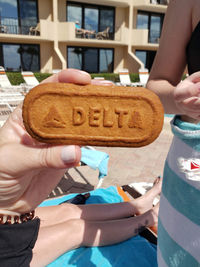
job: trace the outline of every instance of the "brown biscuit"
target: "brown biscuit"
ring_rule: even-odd
[[[26,95],[23,106],[23,118],[25,127],[29,134],[36,139],[42,142],[53,144],[72,144],[83,145],[106,146],[129,147],[138,147],[147,145],[154,141],[158,136],[162,129],[164,117],[164,113],[162,105],[158,97],[151,91],[141,87],[123,87],[115,86],[79,85],[59,83],[46,83],[38,86],[33,89]]]

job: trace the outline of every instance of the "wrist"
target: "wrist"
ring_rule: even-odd
[[[190,117],[186,115],[181,115],[181,120],[183,121],[192,123],[197,124],[200,122],[200,119],[195,119]]]

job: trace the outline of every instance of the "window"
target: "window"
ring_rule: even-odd
[[[0,44],[0,65],[4,66],[4,68],[8,71],[22,71],[20,70],[29,71],[38,71],[40,70],[40,66],[39,45],[23,44]]]
[[[83,28],[90,30],[96,30],[94,31],[98,32],[99,14],[98,9],[94,8],[85,8],[84,11],[85,11],[84,14],[84,21],[83,26],[84,24]]]
[[[76,3],[67,1],[67,13],[66,15],[67,21],[75,22],[79,21],[81,28],[89,30],[94,30],[98,32],[104,31],[107,27],[110,27],[109,33],[110,35],[110,39],[114,39],[114,27],[115,21],[114,23],[115,15],[115,8],[113,7],[105,6],[101,6],[89,4],[81,3]]]
[[[80,69],[86,71],[90,73],[102,73],[113,72],[113,49],[107,48],[98,48],[78,47],[68,47],[67,50],[67,62],[68,68],[73,68]]]
[[[24,34],[28,34],[31,26],[36,26],[38,21],[37,3],[37,1],[33,0],[19,0],[19,13],[20,21],[21,33]]]
[[[138,13],[137,20],[137,29],[148,29],[149,19],[149,15],[145,13]]]
[[[10,1],[4,0],[0,0],[0,14],[1,24],[6,26],[8,30],[8,33],[17,34],[28,34],[29,32],[29,28],[32,26],[36,26],[38,21],[38,13],[37,0],[14,0]]]
[[[151,15],[150,18],[150,24],[149,41],[151,43],[158,43],[159,37],[160,39],[161,29],[161,19],[160,15]]]
[[[141,50],[137,50],[136,49],[135,54],[143,63],[145,67],[146,68],[150,71],[156,54],[156,51],[149,51]]]
[[[82,23],[82,7],[76,4],[71,3],[67,8],[67,21],[74,22],[79,22],[81,27],[82,28],[83,28]]]
[[[153,13],[141,11],[138,11],[137,20],[137,29],[148,29],[149,31],[149,42],[152,43],[158,43],[161,33],[162,26],[163,24],[164,14]]]
[[[113,72],[113,50],[109,49],[100,49],[100,59],[99,72],[104,73],[108,72],[109,73]]]

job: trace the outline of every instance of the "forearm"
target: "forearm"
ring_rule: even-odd
[[[168,114],[181,114],[180,110],[178,108],[175,103],[173,95],[174,89],[175,87],[168,82],[168,81],[159,79],[161,80],[149,80],[149,82],[147,84],[147,88],[157,94],[161,101],[163,105],[165,113]]]

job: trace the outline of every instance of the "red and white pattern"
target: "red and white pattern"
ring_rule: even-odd
[[[178,158],[178,164],[180,171],[184,172],[189,180],[200,181],[200,159],[191,158],[191,159]]]

